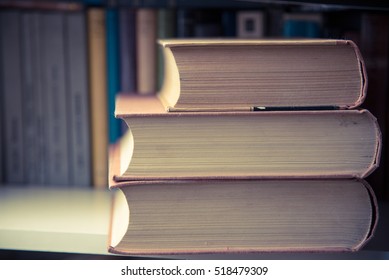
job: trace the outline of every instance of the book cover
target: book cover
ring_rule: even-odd
[[[4,175],[6,183],[21,183],[25,182],[25,169],[24,132],[23,110],[22,106],[23,102],[22,76],[23,74],[21,57],[22,53],[21,36],[21,16],[19,11],[15,10],[1,11],[0,16],[1,23],[0,28],[1,41],[0,39],[1,63],[2,87],[1,91],[3,96],[1,112],[4,122],[4,153]]]
[[[66,72],[68,89],[69,121],[70,179],[70,183],[75,186],[91,186],[91,157],[90,134],[90,123],[91,125],[89,106],[89,100],[87,58],[86,21],[84,12],[80,11],[65,14],[65,28],[66,66]]]
[[[33,91],[35,96],[34,107],[35,124],[37,131],[36,144],[35,148],[36,150],[34,168],[35,175],[33,176],[38,180],[32,183],[42,184],[47,183],[48,173],[48,167],[47,169],[48,159],[47,140],[46,136],[47,132],[47,126],[45,125],[46,113],[44,108],[45,104],[45,94],[43,84],[43,70],[42,43],[41,12],[37,11],[32,13],[31,32],[32,30],[31,43],[32,65],[31,69],[33,77]]]
[[[26,178],[25,182],[32,184],[43,183],[44,181],[41,170],[43,167],[43,157],[39,146],[42,135],[42,130],[40,127],[39,118],[43,112],[42,111],[42,100],[38,91],[39,87],[38,83],[40,78],[39,74],[41,71],[37,64],[41,63],[36,60],[39,56],[38,51],[36,47],[40,38],[36,29],[37,25],[35,21],[39,20],[37,12],[26,12],[21,14],[21,35],[22,53],[21,57],[23,65],[22,87],[23,97],[24,135],[24,142],[29,144],[24,146],[25,154]]]
[[[120,77],[121,84],[120,91],[123,92],[136,92],[136,43],[135,30],[136,30],[135,23],[135,16],[136,10],[131,8],[123,7],[119,9],[119,13],[120,49]]]

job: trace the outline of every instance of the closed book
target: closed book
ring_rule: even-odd
[[[320,38],[322,33],[322,25],[323,19],[321,14],[311,13],[302,13],[300,14],[288,13],[283,15],[283,36],[286,37],[309,38]]]
[[[237,180],[171,180],[142,182],[136,181],[117,182],[111,181],[111,190],[115,191],[109,238],[109,252],[119,254],[149,254],[230,253],[278,252],[335,251],[355,251],[363,247],[373,234],[377,221],[376,199],[370,187],[364,180],[354,179],[329,179],[303,180],[299,179],[281,180]],[[114,174],[120,151],[118,146],[112,148],[111,168]]]
[[[352,41],[344,40],[315,39],[307,40],[256,40],[228,39],[220,40],[214,39],[160,40],[160,44],[164,51],[165,63],[165,78],[163,86],[158,95],[168,111],[251,110],[256,107],[295,107],[316,106],[340,108],[356,108],[364,101],[367,85],[367,79],[364,61],[357,47]]]
[[[121,92],[136,92],[136,56],[135,21],[136,9],[124,7],[119,9],[119,36],[120,58],[120,80],[121,84],[120,89]]]
[[[340,110],[245,112],[192,112],[178,113],[166,112],[158,99],[154,96],[120,95],[117,100],[115,115],[126,122],[130,129],[121,140],[120,172],[115,175],[115,181],[136,180],[155,180],[171,178],[182,179],[227,178],[264,178],[281,177],[285,178],[348,177],[365,177],[373,171],[379,163],[381,144],[381,133],[375,117],[368,110]]]
[[[92,154],[92,184],[97,188],[107,188],[108,164],[108,116],[107,89],[106,34],[106,14],[104,9],[100,8],[90,8],[87,10],[88,42],[88,58],[90,101],[91,134]]]
[[[137,71],[137,92],[141,94],[155,93],[157,89],[157,45],[156,41],[157,39],[157,10],[144,8],[139,8],[136,13],[136,49],[137,53],[136,57],[137,59],[136,63]]]
[[[31,20],[31,54],[32,58],[31,63],[31,69],[33,77],[32,85],[33,87],[31,92],[25,93],[34,95],[34,115],[28,116],[30,118],[35,118],[34,125],[37,135],[34,141],[35,147],[35,158],[33,161],[33,173],[34,180],[28,183],[42,184],[47,182],[47,174],[48,170],[47,166],[48,162],[47,140],[46,133],[47,128],[45,124],[46,120],[46,112],[44,108],[45,104],[45,94],[43,90],[43,81],[42,77],[43,73],[43,62],[41,49],[42,47],[42,31],[41,24],[42,12],[33,12]],[[27,65],[25,65],[26,69]]]
[[[26,182],[32,184],[42,184],[44,181],[43,162],[43,151],[41,148],[41,142],[43,142],[43,133],[41,121],[41,117],[43,113],[42,102],[40,87],[40,75],[41,71],[39,58],[40,58],[38,45],[40,40],[38,28],[39,28],[39,16],[38,12],[26,12],[21,14],[21,35],[22,49],[23,71],[22,81],[23,97],[24,134],[24,143],[29,143],[24,148],[25,154],[24,158],[26,174]]]
[[[2,116],[4,120],[4,129],[2,133],[4,149],[4,172],[5,182],[10,183],[25,183],[25,165],[24,136],[23,103],[23,97],[22,78],[23,74],[21,57],[22,53],[21,34],[21,15],[19,11],[15,10],[6,10],[0,13],[0,58],[1,92],[2,98],[0,108]]]
[[[109,143],[115,143],[120,136],[121,131],[120,124],[114,117],[115,96],[120,90],[120,63],[119,48],[119,18],[118,9],[114,7],[109,7],[106,11],[106,22],[107,26],[106,30],[107,38],[106,42],[107,46],[106,48],[107,54],[107,83],[108,105],[108,119]]]
[[[79,12],[70,12],[65,15],[65,38],[67,70],[66,70],[68,89],[68,102],[70,115],[68,113],[69,129],[70,184],[76,186],[91,186],[91,161],[90,128],[89,93],[88,86],[87,51],[86,28],[86,19],[84,11]]]
[[[68,120],[68,98],[65,68],[64,15],[62,12],[48,12],[42,14],[41,21],[41,36],[42,48],[41,48],[43,75],[42,76],[42,83],[44,95],[44,108],[46,108],[45,125],[45,130],[47,153],[47,161],[46,165],[47,171],[47,176],[46,183],[53,185],[69,185],[70,181],[69,160],[69,141],[68,137],[69,133]]]

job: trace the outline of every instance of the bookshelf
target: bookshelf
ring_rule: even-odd
[[[198,34],[205,36],[238,36],[230,23],[236,21],[236,13],[243,11],[260,11],[266,14],[264,32],[265,37],[277,37],[283,35],[283,14],[320,14],[321,31],[320,36],[352,39],[357,42],[366,61],[369,79],[369,91],[367,95],[366,106],[378,119],[383,133],[383,148],[380,168],[368,178],[380,201],[381,217],[376,236],[367,246],[366,251],[361,252],[361,256],[380,256],[389,250],[387,242],[384,237],[389,231],[385,220],[389,220],[389,212],[387,204],[389,199],[388,168],[387,132],[388,126],[388,101],[387,97],[389,68],[389,5],[383,1],[354,1],[352,5],[346,1],[309,1],[303,4],[299,1],[276,1],[272,4],[267,1],[230,1],[215,0],[202,2],[178,0],[154,1],[140,0],[136,1],[124,0],[110,1],[99,0],[77,1],[38,1],[46,5],[36,6],[36,1],[0,1],[0,10],[16,10],[23,14],[35,11],[46,13],[58,9],[57,3],[63,4],[60,9],[75,11],[85,14],[91,7],[104,9],[115,7],[120,10],[131,9],[151,8],[158,11],[162,9],[174,11],[177,22],[186,23],[188,18],[197,24],[191,36]],[[76,218],[80,221],[73,220],[72,236],[44,227],[57,225],[50,220],[41,220],[32,227],[16,230],[14,237],[29,231],[34,233],[37,240],[42,239],[35,233],[41,230],[47,233],[47,238],[61,238],[61,233],[64,240],[56,245],[51,244],[27,243],[20,242],[22,235],[16,239],[1,243],[0,249],[15,251],[37,251],[104,255],[106,250],[105,242],[108,225],[110,204],[110,194],[103,190],[106,186],[102,182],[100,190],[94,188],[91,177],[87,184],[64,182],[58,189],[56,182],[45,184],[38,178],[33,179],[32,183],[24,184],[7,182],[4,176],[7,162],[5,158],[7,146],[2,132],[0,139],[1,154],[0,182],[4,185],[0,186],[0,213],[9,213],[11,208],[23,202],[22,196],[27,195],[45,201],[44,194],[56,196],[62,194],[69,199],[66,203],[72,204],[74,209],[67,214]],[[9,220],[21,219],[25,225],[25,216],[15,216],[0,214],[0,231],[14,230]],[[82,219],[88,220],[98,216],[100,220],[87,229],[78,227]],[[92,244],[75,247],[65,245],[76,240],[84,240]],[[32,208],[31,214],[38,216],[39,210],[52,209],[47,204],[45,209]],[[85,77],[83,81],[90,91],[89,77]],[[4,129],[4,119],[2,115],[0,129]],[[81,197],[76,202],[69,198],[73,196]],[[36,166],[36,172],[46,167]],[[95,211],[82,206],[90,205]],[[102,164],[103,175],[107,167]],[[177,24],[175,33],[182,26]],[[209,34],[203,32],[208,30],[214,30]],[[0,103],[3,104],[4,99],[2,95]],[[32,102],[27,109],[34,106]],[[94,207],[98,204],[98,212]],[[37,163],[30,159],[31,164]],[[49,165],[54,162],[46,161]],[[96,120],[91,117],[90,122]],[[29,201],[33,205],[37,202]],[[38,47],[41,42],[37,40]],[[10,197],[15,198],[14,202]]]

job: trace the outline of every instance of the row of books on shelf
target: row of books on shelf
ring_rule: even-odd
[[[86,15],[83,10],[70,8],[62,10],[6,9],[0,10],[1,30],[1,98],[2,168],[2,178],[5,183],[30,184],[39,185],[106,186],[107,160],[106,150],[108,146],[107,121],[107,92],[103,84],[107,80],[105,67],[106,63],[104,51],[106,42],[102,40],[96,45],[90,42],[96,37],[95,27],[87,23]],[[96,89],[91,78],[101,80],[102,89]],[[102,59],[89,58],[90,54]],[[95,53],[95,48],[101,48]],[[97,75],[92,73],[98,71]]]
[[[374,192],[365,179],[379,166],[381,149],[381,132],[376,119],[369,111],[361,108],[367,92],[367,77],[364,61],[357,46],[353,42],[345,40],[181,40],[160,40],[164,51],[166,80],[158,95],[117,95],[115,115],[126,123],[129,129],[117,144],[110,146],[110,188],[115,192],[115,196],[109,239],[109,252],[121,254],[166,254],[276,252],[334,252],[359,250],[373,237],[378,219],[377,203]]]
[[[58,12],[44,13],[32,11],[2,10],[0,14],[1,26],[1,92],[2,106],[1,110],[3,151],[4,176],[6,183],[21,183],[63,185],[91,185],[90,153],[88,77],[86,55],[86,33],[83,14],[75,12],[63,13]]]

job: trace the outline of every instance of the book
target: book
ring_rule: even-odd
[[[118,254],[149,255],[203,253],[299,252],[352,251],[359,250],[372,237],[377,221],[376,199],[370,187],[365,181],[356,179],[304,180],[231,180],[161,181],[112,183],[111,189],[115,191],[109,238],[109,252]]]
[[[121,85],[120,92],[136,92],[136,50],[135,29],[136,31],[135,23],[135,19],[136,9],[124,7],[119,8],[119,26],[120,36],[119,40],[120,44],[120,77]]]
[[[91,177],[91,161],[90,128],[89,91],[88,86],[87,51],[86,28],[86,17],[83,11],[69,12],[65,14],[65,43],[67,68],[66,72],[68,89],[68,102],[70,114],[68,114],[69,120],[69,125],[70,175],[70,184],[74,186],[91,186],[92,182]]]
[[[107,23],[106,31],[107,41],[106,39],[107,48],[106,46],[107,56],[107,83],[108,105],[108,123],[109,139],[109,143],[113,143],[117,141],[121,134],[121,130],[120,123],[114,118],[114,114],[115,99],[116,95],[120,90],[120,61],[119,52],[120,48],[119,43],[119,15],[118,8],[114,7],[108,7],[106,10],[106,25]]]
[[[44,109],[45,97],[43,89],[43,81],[42,77],[43,73],[42,44],[42,35],[41,20],[42,14],[40,11],[24,12],[24,26],[23,31],[26,36],[24,44],[24,50],[26,53],[23,58],[25,71],[30,71],[30,76],[25,74],[24,79],[30,78],[30,85],[24,81],[24,86],[28,85],[29,89],[25,88],[25,95],[30,95],[33,108],[30,108],[30,112],[25,113],[26,118],[30,119],[32,127],[32,133],[29,139],[32,151],[32,156],[28,162],[26,158],[26,164],[30,164],[27,170],[27,183],[32,184],[46,184],[48,176],[47,172],[48,156],[46,132],[47,127],[45,124],[46,113]]]
[[[186,111],[213,110],[217,111],[252,110],[259,107],[305,107],[314,106],[338,108],[342,109],[358,107],[364,101],[367,85],[367,77],[363,59],[357,47],[352,41],[346,40],[315,39],[307,40],[248,40],[184,39],[160,40],[160,45],[163,49],[165,60],[165,79],[162,89],[158,94],[168,111]]]
[[[88,42],[89,84],[90,96],[90,102],[91,134],[92,156],[92,184],[97,188],[107,188],[108,164],[108,116],[107,93],[107,83],[106,44],[106,17],[105,10],[101,8],[90,8],[87,10]]]
[[[5,10],[0,12],[0,55],[1,93],[2,97],[1,108],[1,113],[4,120],[4,127],[2,133],[4,148],[4,177],[6,183],[23,183],[25,180],[25,163],[24,140],[24,124],[22,110],[23,112],[23,98],[22,79],[23,71],[21,65],[22,46],[21,43],[21,13],[16,10]]]
[[[67,110],[68,110],[68,89],[66,81],[64,30],[64,14],[61,12],[53,12],[42,13],[41,20],[41,41],[42,45],[41,52],[43,70],[42,71],[42,80],[44,99],[44,108],[47,108],[45,119],[45,133],[47,149],[47,174],[46,183],[53,185],[69,185],[70,181],[70,175],[69,141],[68,137],[69,133]]]
[[[157,10],[153,9],[141,8],[136,10],[136,45],[137,59],[136,63],[137,71],[137,92],[141,94],[155,93],[157,89],[157,47],[156,43],[157,35]]]
[[[125,121],[130,129],[120,141],[122,153],[119,173],[115,175],[115,181],[138,180],[228,178],[260,178],[281,177],[285,178],[342,177],[365,177],[375,169],[379,162],[381,146],[381,133],[375,117],[368,110],[343,110],[240,112],[191,112],[177,113],[167,112],[159,100],[155,95],[148,96],[130,95],[119,95],[117,99],[115,115]]]
[[[44,182],[43,161],[42,150],[39,143],[43,141],[43,130],[40,123],[40,117],[43,113],[41,91],[39,91],[40,75],[41,71],[39,58],[40,58],[38,46],[40,38],[37,28],[39,28],[39,13],[29,11],[21,14],[21,45],[22,53],[21,58],[23,67],[22,84],[23,107],[22,110],[23,120],[24,142],[29,144],[24,146],[25,179],[25,183],[35,184]]]
[[[321,37],[322,33],[322,28],[323,18],[321,13],[285,13],[283,16],[283,36],[289,38],[287,37],[310,38],[317,38]]]
[[[223,31],[223,37],[226,38],[228,37],[235,38],[237,33],[237,27],[236,29],[237,21],[237,14],[236,10],[232,9],[226,9],[222,11],[221,19],[221,23]]]

